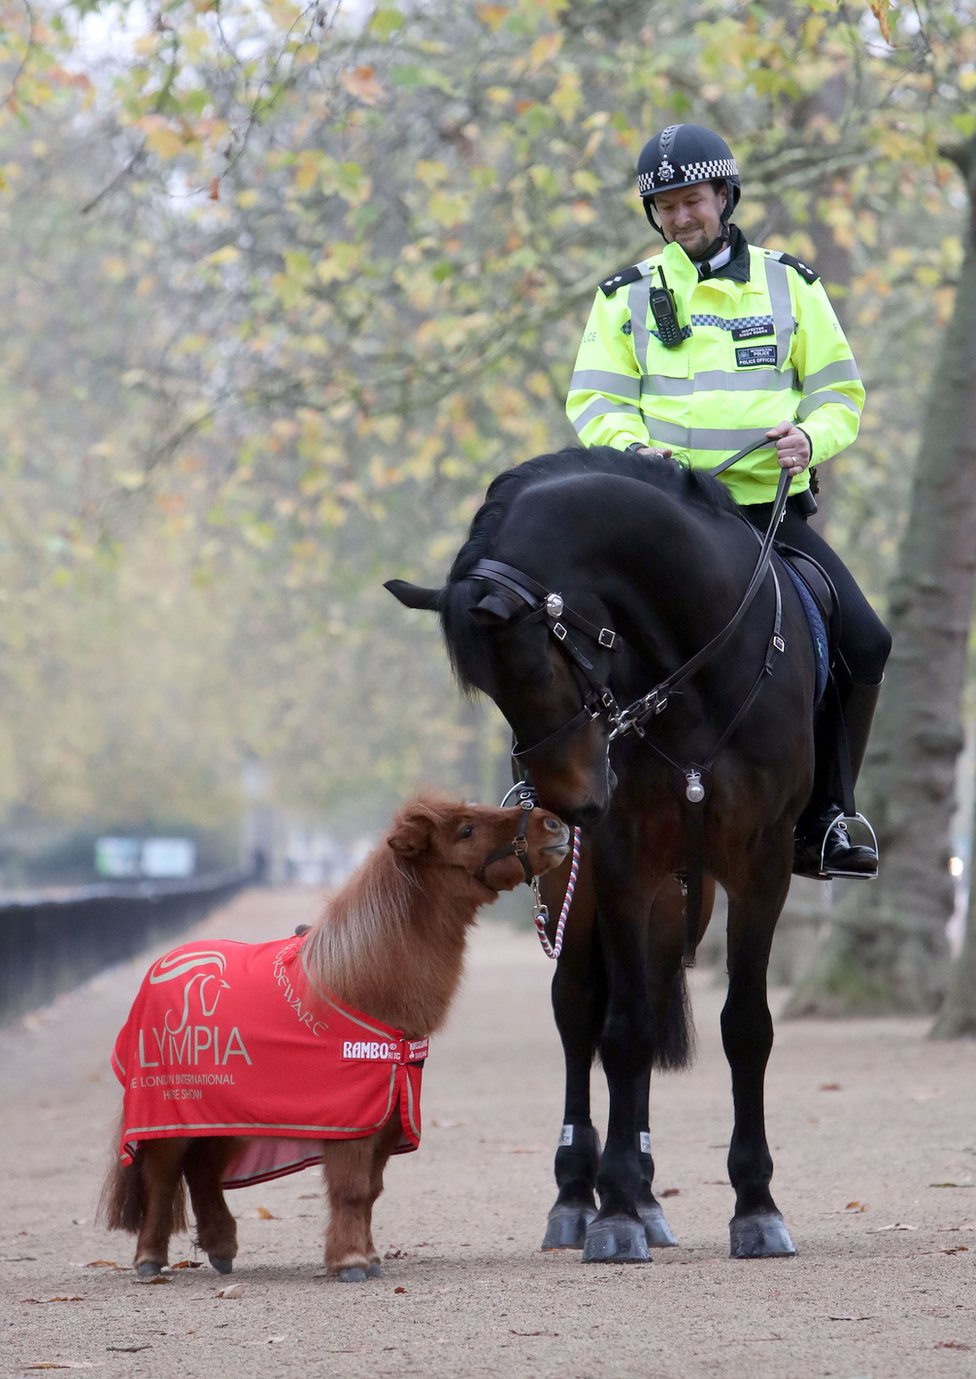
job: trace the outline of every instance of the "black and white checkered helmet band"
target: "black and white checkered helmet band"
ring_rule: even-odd
[[[680,188],[718,179],[725,180],[740,177],[735,158],[714,159],[692,162],[684,165],[672,163],[666,155],[651,172],[641,172],[638,176],[638,192],[643,198],[674,187]]]

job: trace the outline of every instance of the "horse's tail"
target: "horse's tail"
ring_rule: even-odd
[[[95,1223],[111,1230],[121,1230],[138,1235],[144,1217],[147,1199],[139,1151],[127,1166],[118,1157],[118,1148],[121,1132],[121,1121],[112,1144],[114,1159],[103,1183],[95,1216]],[[189,1229],[185,1185],[181,1177],[178,1190],[173,1194],[170,1234],[185,1232]]]
[[[653,1063],[654,1067],[664,1070],[681,1070],[693,1061],[696,1043],[692,1009],[684,971],[680,968],[676,971],[668,996],[659,1013],[656,1044]]]

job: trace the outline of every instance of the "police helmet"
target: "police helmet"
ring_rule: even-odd
[[[643,148],[637,163],[637,186],[648,219],[655,229],[661,230],[653,216],[653,198],[657,193],[681,189],[706,182],[721,181],[726,185],[727,199],[722,216],[723,223],[728,221],[739,201],[741,189],[738,167],[730,148],[721,137],[709,129],[694,124],[674,124],[654,135]]]

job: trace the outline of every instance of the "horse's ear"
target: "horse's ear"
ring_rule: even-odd
[[[437,611],[440,606],[442,590],[422,587],[399,579],[392,579],[384,583],[384,587],[404,605],[410,608]]]
[[[481,626],[490,627],[510,622],[521,606],[520,601],[514,596],[500,590],[486,593],[479,602],[470,608],[469,614],[473,621]]]
[[[433,822],[427,813],[416,811],[405,811],[397,817],[387,838],[387,842],[391,849],[405,857],[415,857],[427,850],[431,837]]]

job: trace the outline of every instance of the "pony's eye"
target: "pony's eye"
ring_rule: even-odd
[[[463,826],[459,831],[459,838],[463,839],[471,837],[474,832],[474,825],[469,823]]]

